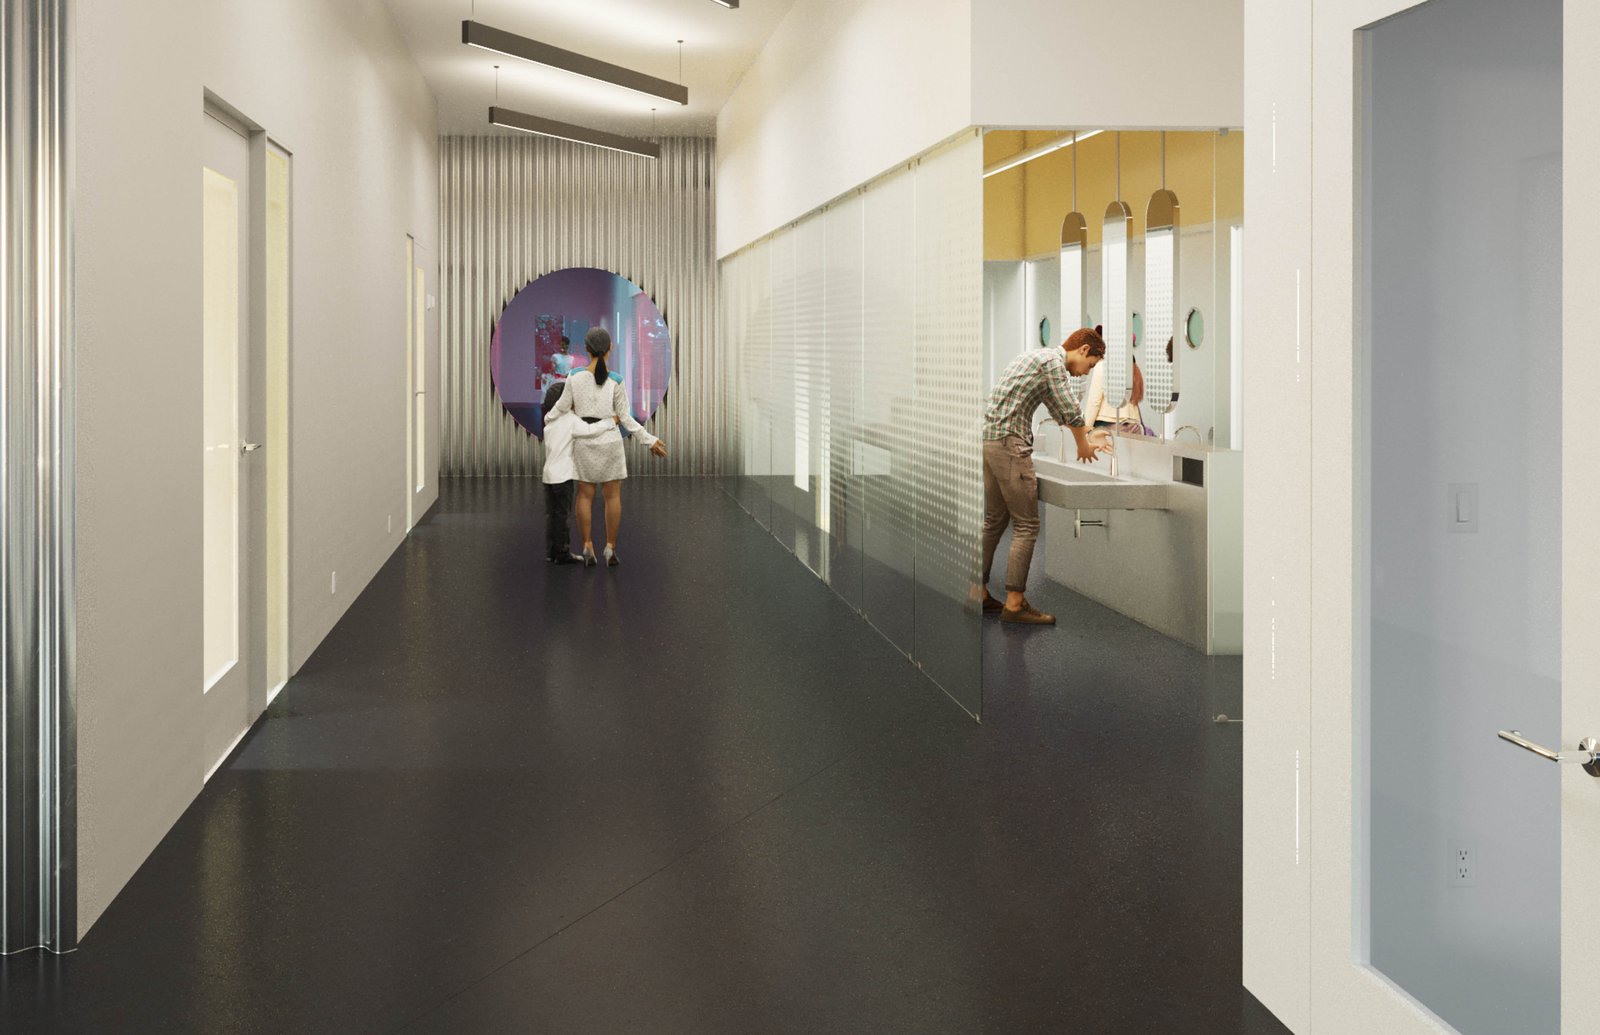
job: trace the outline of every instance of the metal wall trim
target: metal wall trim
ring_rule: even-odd
[[[74,594],[74,383],[70,110],[71,14],[69,0],[5,0],[0,15],[0,225],[5,233],[0,251],[0,398],[5,408],[0,424],[0,774],[0,953],[40,947],[57,952],[73,949],[77,938],[75,599]]]
[[[542,468],[542,444],[515,424],[496,396],[489,373],[490,335],[502,309],[523,286],[545,273],[572,266],[600,266],[630,279],[654,299],[672,335],[673,361],[667,396],[649,425],[672,450],[667,460],[653,458],[631,441],[627,447],[631,475],[711,475],[721,471],[723,404],[717,362],[717,314],[714,248],[714,141],[708,138],[663,138],[658,162],[552,139],[485,136],[440,138],[442,362],[441,475],[475,477],[534,477]]]

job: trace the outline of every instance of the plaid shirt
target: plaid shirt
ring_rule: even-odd
[[[1032,417],[1039,406],[1044,405],[1054,420],[1063,425],[1081,427],[1085,422],[1080,408],[1070,391],[1064,351],[1058,347],[1029,349],[1010,364],[989,396],[984,419],[984,440],[999,440],[1014,434],[1031,443],[1033,439]]]

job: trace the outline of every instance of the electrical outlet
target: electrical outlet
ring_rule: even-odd
[[[337,574],[334,570],[330,575],[330,594],[336,595],[337,591]]]
[[[1448,857],[1447,887],[1474,887],[1478,860],[1476,851],[1472,846],[1459,843],[1450,845]]]

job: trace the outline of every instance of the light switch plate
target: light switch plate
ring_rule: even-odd
[[[1450,531],[1454,533],[1474,533],[1478,532],[1479,514],[1479,492],[1477,483],[1451,483],[1449,487],[1447,503],[1447,523]]]

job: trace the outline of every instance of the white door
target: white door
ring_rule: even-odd
[[[251,506],[263,498],[259,455],[262,409],[251,393],[259,381],[256,358],[251,347],[251,155],[249,143],[241,131],[208,114],[204,116],[202,185],[203,403],[202,452],[203,476],[204,750],[210,772],[246,730],[264,698],[263,610],[255,600],[261,589],[262,522]]]
[[[1248,461],[1245,837],[1245,984],[1295,1032],[1597,1032],[1600,972],[1584,937],[1600,915],[1600,779],[1497,738],[1502,729],[1568,754],[1600,730],[1600,547],[1590,530],[1600,499],[1582,420],[1600,375],[1586,316],[1600,271],[1592,246],[1600,221],[1586,197],[1600,167],[1600,133],[1590,112],[1600,93],[1600,72],[1588,53],[1600,38],[1597,5],[1558,0],[1317,0],[1252,0],[1247,8],[1247,206],[1253,229],[1246,257]]]

